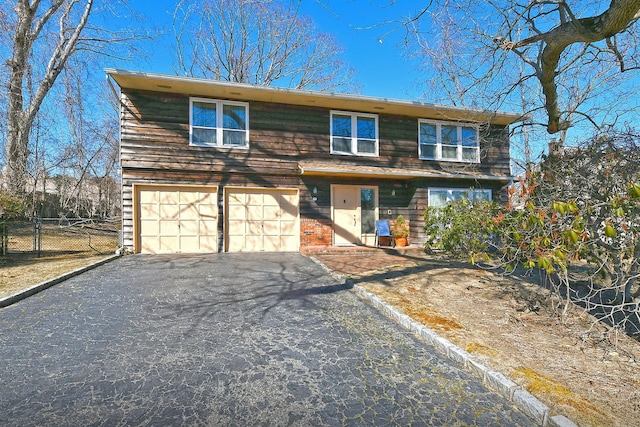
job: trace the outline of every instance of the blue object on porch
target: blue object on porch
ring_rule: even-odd
[[[379,237],[389,237],[391,246],[395,246],[395,242],[392,234],[390,229],[390,225],[388,220],[376,220],[375,246],[379,246]]]

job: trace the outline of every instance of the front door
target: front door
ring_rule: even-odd
[[[373,244],[375,240],[375,221],[378,215],[377,208],[377,189],[373,187],[348,186],[334,185],[332,189],[333,222],[334,234],[333,244],[337,246],[368,244]]]
[[[359,201],[359,188],[348,186],[333,186],[333,193],[334,232],[334,245],[339,246],[360,244],[360,225],[358,209]]]

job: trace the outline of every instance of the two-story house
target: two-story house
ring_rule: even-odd
[[[125,248],[137,252],[162,253],[236,251],[295,251],[308,246],[374,244],[376,219],[395,219],[399,213],[409,219],[412,244],[423,244],[423,209],[463,196],[500,198],[504,186],[510,182],[509,125],[519,119],[520,115],[377,98],[249,85],[192,78],[108,69],[106,74],[121,87],[121,145],[123,233]]]

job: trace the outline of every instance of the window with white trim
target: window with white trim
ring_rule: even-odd
[[[249,108],[247,103],[201,98],[190,98],[190,144],[199,146],[248,148],[249,140],[248,112]]]
[[[463,124],[448,122],[439,122],[424,120],[419,120],[419,159],[430,160],[457,161],[460,162],[479,163],[480,159],[479,142],[479,130],[478,126],[470,124]]]
[[[331,154],[337,154],[367,156],[378,156],[378,116],[370,114],[333,111],[331,113]]]
[[[472,201],[486,200],[488,201],[492,200],[492,194],[491,190],[487,189],[451,188],[429,188],[428,193],[428,205],[431,207],[444,207],[447,203],[452,202],[466,198]]]

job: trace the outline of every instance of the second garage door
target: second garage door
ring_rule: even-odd
[[[226,235],[226,248],[229,252],[252,251],[297,251],[299,246],[298,217],[298,195],[297,190],[284,190],[235,188],[226,190],[226,216],[227,220]]]

